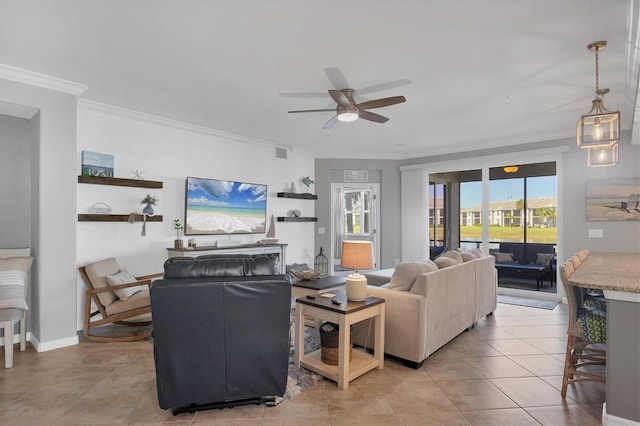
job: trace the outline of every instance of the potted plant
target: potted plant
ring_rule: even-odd
[[[176,232],[176,238],[174,242],[174,248],[179,249],[183,248],[183,240],[181,239],[183,230],[183,226],[180,220],[181,219],[175,219],[174,218],[173,227]]]
[[[146,204],[146,206],[142,209],[143,214],[151,215],[155,214],[152,206],[156,204],[159,200],[157,197],[154,197],[149,194],[147,194],[143,200],[142,199],[141,204]]]

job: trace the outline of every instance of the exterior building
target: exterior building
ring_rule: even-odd
[[[526,216],[521,204],[524,204],[523,200],[512,200],[491,202],[489,206],[489,225],[500,226],[523,227],[523,216],[526,217],[526,227],[540,227],[555,226],[557,202],[556,197],[528,198],[526,205]],[[482,205],[477,205],[472,207],[460,209],[460,226],[478,226],[482,224]]]

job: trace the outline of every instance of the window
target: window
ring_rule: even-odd
[[[371,232],[371,192],[368,190],[352,190],[346,189],[344,192],[344,223],[345,227],[344,231],[345,235],[369,235]]]
[[[445,245],[446,225],[446,183],[430,182],[429,187],[429,242],[430,246],[441,246]]]

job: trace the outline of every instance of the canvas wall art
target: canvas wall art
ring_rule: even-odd
[[[82,150],[82,159],[81,163],[82,167],[82,175],[108,177],[114,177],[114,156],[112,155]]]
[[[629,179],[615,179],[587,182],[586,191],[586,213],[587,221],[615,221],[640,220],[640,178],[631,178]]]

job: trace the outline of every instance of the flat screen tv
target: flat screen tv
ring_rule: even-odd
[[[187,177],[186,184],[185,223],[185,235],[219,235],[265,233],[266,223],[266,211],[267,185],[214,179]]]

